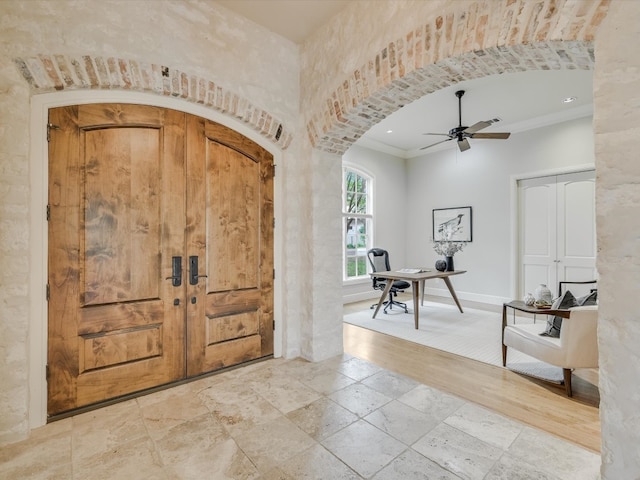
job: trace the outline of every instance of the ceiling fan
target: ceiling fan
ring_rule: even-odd
[[[420,148],[420,151],[448,141],[456,139],[460,151],[463,152],[469,149],[470,145],[468,141],[469,138],[486,139],[509,139],[510,133],[503,132],[481,133],[476,133],[481,130],[488,127],[500,119],[494,119],[478,122],[469,127],[462,125],[461,103],[461,99],[465,92],[463,89],[455,92],[459,105],[459,126],[452,129],[447,134],[443,133],[424,133],[424,135],[432,135],[447,136],[448,138],[439,142]]]

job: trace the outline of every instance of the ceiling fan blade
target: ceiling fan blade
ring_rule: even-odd
[[[423,135],[429,135],[446,136],[451,137],[451,135],[450,134],[442,133],[423,133]]]
[[[452,138],[448,138],[448,139],[437,142],[433,144],[428,145],[424,147],[422,147],[418,150],[423,150],[434,146],[448,141],[452,140]]]
[[[479,133],[473,134],[469,137],[476,139],[505,139],[509,138],[510,134],[511,133],[505,132],[492,132],[488,133]]]
[[[458,146],[461,152],[463,152],[469,149],[470,149],[470,145],[467,139],[465,138],[463,139],[458,141]]]
[[[463,130],[463,133],[468,134],[474,133],[482,129],[489,127],[492,123],[485,121],[481,121]]]

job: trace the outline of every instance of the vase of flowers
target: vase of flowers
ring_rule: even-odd
[[[454,266],[453,257],[455,253],[462,250],[464,246],[464,242],[458,242],[447,240],[442,241],[438,241],[434,242],[434,250],[439,254],[445,256],[446,266],[446,271],[454,271]]]

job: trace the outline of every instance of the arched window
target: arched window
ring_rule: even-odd
[[[344,240],[343,265],[343,280],[350,280],[360,278],[368,278],[366,251],[372,247],[373,221],[372,178],[351,167],[343,167],[343,236]]]

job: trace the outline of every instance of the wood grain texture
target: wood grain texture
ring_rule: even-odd
[[[518,374],[509,370],[445,352],[345,323],[344,328],[344,352],[371,362],[384,368],[407,376],[417,381],[483,406],[526,424],[547,432],[596,452],[600,452],[600,442],[599,398],[597,387],[590,383],[589,371],[584,375],[574,373],[574,397],[568,399],[562,386]]]
[[[121,104],[96,104],[53,109],[51,122],[60,126],[50,144],[49,200],[52,213],[49,232],[51,301],[49,307],[49,414],[56,414],[273,354],[273,157],[258,144],[219,124],[169,109]],[[181,257],[183,268],[179,286],[174,286],[171,278],[173,257]],[[191,257],[198,259],[198,281],[191,281]]]
[[[50,366],[48,413],[54,414],[179,379],[184,375],[184,311],[176,309],[173,299],[185,297],[184,288],[178,293],[164,277],[171,275],[171,256],[181,255],[184,248],[184,135],[185,114],[169,110],[129,105],[85,105],[51,110],[52,117],[61,128],[53,133],[49,151],[51,220],[49,224],[49,281],[50,285],[48,362]],[[135,118],[135,125],[127,123],[127,118]]]

